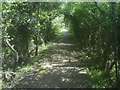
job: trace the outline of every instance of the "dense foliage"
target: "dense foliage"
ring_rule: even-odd
[[[2,7],[3,9],[3,29],[4,27],[3,34],[3,56],[5,60],[4,59],[3,65],[3,69],[7,70],[8,69],[15,69],[20,65],[26,64],[27,61],[29,61],[31,54],[35,53],[35,56],[37,56],[38,52],[38,46],[46,43],[51,40],[54,39],[59,31],[56,31],[55,26],[52,22],[58,15],[57,9],[58,11],[59,7],[59,3],[39,3],[21,2],[15,2],[13,3],[3,3]]]
[[[119,29],[120,25],[120,3],[99,3],[96,2],[92,3],[69,3],[63,8],[65,15],[65,19],[67,24],[74,36],[80,44],[81,49],[83,49],[83,53],[80,53],[81,58],[83,56],[84,56],[83,60],[90,71],[88,72],[92,72],[90,74],[93,79],[93,83],[96,84],[96,87],[116,87],[115,85],[119,86],[119,81],[118,81],[120,69],[120,45],[120,33]],[[96,82],[95,81],[98,81],[98,83]],[[101,79],[101,83],[100,81]]]
[[[82,60],[84,65],[87,69],[88,72],[91,77],[90,78],[91,83],[95,85],[93,86],[98,88],[113,87],[119,87],[120,79],[120,30],[119,32],[120,24],[120,3],[113,2],[99,3],[95,2],[91,3],[78,3],[80,2],[74,3],[61,3],[35,2],[16,2],[10,3],[4,2],[2,5],[2,25],[1,25],[3,29],[2,40],[2,47],[3,49],[2,53],[3,61],[3,71],[7,71],[9,70],[16,71],[19,67],[27,64],[31,59],[31,57],[34,57],[39,55],[39,46],[45,45],[50,41],[54,39],[59,35],[61,26],[60,17],[64,17],[64,22],[71,33],[79,45],[80,49],[79,48],[80,54],[80,63],[82,58]]]

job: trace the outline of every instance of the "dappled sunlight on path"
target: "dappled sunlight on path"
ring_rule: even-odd
[[[20,82],[13,87],[20,88],[87,88],[91,87],[90,83],[87,80],[88,75],[86,73],[83,68],[79,58],[79,51],[77,49],[75,44],[71,40],[68,34],[67,35],[68,31],[66,34],[64,34],[60,41],[56,42],[54,42],[50,43],[50,47],[46,50],[40,53],[42,56],[42,61],[38,61],[40,62],[38,64],[42,62],[43,64],[39,66],[39,65],[34,68],[33,70],[29,70],[28,74],[23,77],[25,78],[20,79]]]

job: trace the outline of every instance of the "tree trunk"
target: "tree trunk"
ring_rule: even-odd
[[[38,54],[38,36],[36,34],[35,38],[35,42],[36,46],[35,51],[35,56],[39,55]]]
[[[13,72],[15,72],[15,70],[17,66],[16,67],[17,64],[16,63],[18,62],[19,58],[18,52],[15,50],[9,42],[10,41],[6,40],[6,43],[11,50],[16,54],[16,59],[14,61]]]
[[[113,23],[113,27],[112,25],[111,29],[113,32],[113,45],[112,43],[114,52],[115,64],[115,71],[116,81],[116,85],[117,89],[119,86],[119,82],[118,69],[118,55],[117,57],[118,53],[118,40],[116,36],[117,36],[118,32],[116,32],[117,28],[115,27],[117,27],[115,21],[116,23],[115,17],[116,19],[115,15],[116,17],[115,12],[115,8],[116,2],[112,2],[110,3],[111,5],[111,20]]]

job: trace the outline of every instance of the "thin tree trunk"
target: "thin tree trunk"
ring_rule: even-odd
[[[117,57],[118,53],[118,41],[116,35],[117,37],[118,32],[116,33],[117,28],[115,27],[117,27],[115,21],[115,15],[116,17],[115,12],[115,8],[116,2],[112,2],[110,3],[111,5],[111,20],[113,23],[113,25],[111,29],[112,29],[113,33],[113,37],[114,43],[112,44],[113,46],[114,51],[115,53],[114,52],[115,64],[115,71],[116,81],[116,85],[117,89],[119,86],[119,82],[118,78],[119,80],[118,71],[118,55]]]
[[[6,40],[6,43],[11,50],[16,54],[16,59],[14,60],[14,64],[13,71],[15,71],[17,63],[16,65],[17,60],[18,62],[19,57],[18,53],[12,46],[9,42],[10,41]]]
[[[36,34],[35,39],[36,45],[35,52],[35,56],[39,55],[38,54],[38,36]]]

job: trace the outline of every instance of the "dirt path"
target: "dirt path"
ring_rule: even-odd
[[[23,79],[19,80],[21,81],[14,87],[21,88],[87,88],[91,87],[91,86],[87,80],[88,75],[84,71],[81,63],[79,57],[79,52],[77,50],[76,45],[75,47],[74,42],[70,41],[72,40],[67,33],[66,31],[60,41],[52,43],[51,42],[51,47],[43,52],[42,53],[43,56],[41,57],[43,58],[41,62],[45,65],[42,65],[42,66],[38,64],[34,69],[29,71],[27,75],[25,75]]]

